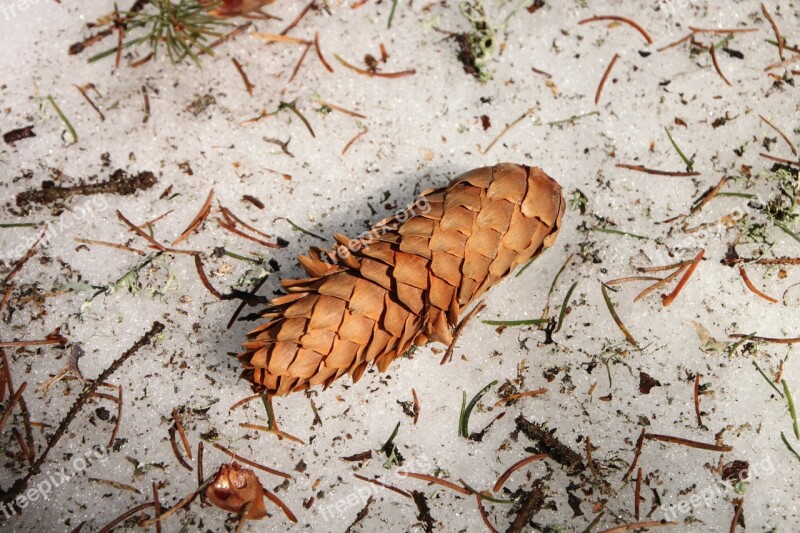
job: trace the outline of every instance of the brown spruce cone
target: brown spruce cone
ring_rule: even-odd
[[[381,222],[354,241],[342,235],[334,236],[338,244],[330,251],[315,248],[298,260],[310,277],[303,279],[286,279],[280,282],[288,294],[274,299],[264,317],[269,321],[252,331],[239,358],[244,367],[243,376],[278,396],[321,384],[327,386],[347,372],[357,382],[371,362],[382,372],[413,344],[422,345],[431,340],[450,345],[459,314],[500,279],[553,244],[565,209],[560,186],[540,169],[506,163],[470,171],[453,180],[446,188],[427,190],[404,212]]]

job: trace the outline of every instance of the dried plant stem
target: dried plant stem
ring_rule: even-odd
[[[603,89],[612,70],[620,56],[616,52],[611,61],[607,67],[601,79],[596,91],[595,100],[595,105],[599,104],[600,99]]]

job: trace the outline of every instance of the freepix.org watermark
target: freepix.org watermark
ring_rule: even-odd
[[[65,484],[88,468],[93,461],[104,463],[108,460],[108,449],[104,446],[98,445],[75,457],[66,465],[55,471],[50,471],[43,475],[43,479],[24,493],[16,497],[12,502],[5,504],[0,504],[0,510],[6,519],[13,516],[30,504],[39,500],[48,500],[53,490]]]
[[[388,490],[384,487],[373,483],[364,483],[352,491],[333,502],[334,503],[323,504],[321,514],[325,521],[327,522],[336,517],[342,518],[349,509],[356,507],[364,507],[371,496],[376,495]],[[432,464],[425,455],[407,461],[404,467],[411,471],[427,472],[432,468]],[[391,485],[395,482],[401,481],[407,477],[398,470],[392,470],[374,480],[384,484]]]
[[[669,521],[675,521],[679,517],[690,513],[702,507],[712,508],[715,501],[723,498],[729,494],[735,494],[741,482],[746,482],[758,477],[774,475],[776,471],[775,467],[770,456],[766,456],[759,461],[750,464],[748,469],[743,469],[730,479],[708,486],[701,490],[692,493],[674,503],[664,504],[659,508],[665,519]]]
[[[0,17],[7,22],[10,21],[37,4],[38,4],[43,0],[12,0],[9,2],[4,0],[0,5]]]
[[[354,252],[367,249],[384,235],[389,232],[395,231],[398,227],[413,217],[426,214],[430,212],[432,208],[430,202],[424,195],[417,198],[410,206],[403,210],[398,212],[388,219],[386,223],[380,223],[375,227],[370,230],[364,232],[355,238],[350,240],[350,243],[346,246],[342,244],[337,245],[333,248],[332,253],[322,254],[321,259],[330,264],[336,263],[337,259],[344,259],[350,256]]]

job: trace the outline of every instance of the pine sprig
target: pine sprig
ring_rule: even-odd
[[[223,36],[215,29],[228,24],[208,12],[218,6],[219,2],[207,2],[196,0],[149,0],[147,7],[141,10],[120,13],[120,18],[123,22],[126,34],[144,33],[122,43],[122,49],[144,45],[149,45],[152,56],[155,60],[163,46],[167,56],[173,64],[179,64],[189,59],[200,65],[200,54],[205,53],[212,54],[211,49],[207,45],[208,40]],[[100,60],[117,52],[117,46],[89,58],[90,63]]]

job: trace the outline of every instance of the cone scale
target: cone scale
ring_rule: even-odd
[[[312,249],[298,260],[309,277],[280,281],[287,294],[272,300],[261,325],[250,333],[239,356],[246,378],[277,396],[319,385],[327,386],[347,373],[357,382],[371,363],[382,372],[411,346],[434,341],[449,345],[461,312],[519,265],[534,258],[555,241],[565,208],[560,186],[539,168],[504,163],[473,170],[454,179],[447,187],[425,191],[408,209],[375,225],[372,229],[355,240],[338,234],[332,250]]]

